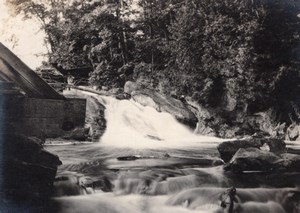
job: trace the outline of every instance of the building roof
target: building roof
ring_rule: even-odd
[[[32,70],[24,63],[12,52],[7,48],[0,42],[0,82],[12,83],[19,88],[25,93],[27,97],[35,98],[52,99],[65,99],[65,97],[58,93]]]

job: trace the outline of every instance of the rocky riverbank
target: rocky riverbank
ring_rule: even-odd
[[[5,213],[7,209],[12,210],[20,206],[28,205],[38,208],[39,205],[43,205],[43,203],[53,192],[53,183],[55,179],[57,168],[62,163],[57,156],[45,150],[43,146],[44,141],[35,137],[30,137],[14,133],[3,133],[1,136],[1,162],[0,160],[1,168],[1,209]]]
[[[283,138],[287,140],[297,140],[300,135],[300,129],[298,123],[291,120],[287,122],[280,121],[280,115],[272,108],[263,111],[252,113],[246,108],[239,109],[238,106],[232,105],[231,101],[224,101],[228,104],[222,108],[213,108],[199,104],[191,97],[186,97],[179,95],[170,93],[169,95],[163,94],[157,89],[153,88],[151,89],[134,82],[129,81],[126,82],[123,90],[125,94],[129,94],[134,100],[145,106],[146,105],[154,108],[158,111],[164,111],[170,113],[179,121],[195,130],[196,134],[216,136],[223,138],[241,138],[246,136],[257,135],[269,137]]]
[[[79,89],[93,92],[97,94],[113,96],[120,100],[125,99],[131,99],[144,106],[148,106],[153,108],[160,112],[166,112],[172,114],[177,120],[191,129],[197,134],[204,135],[215,136],[223,138],[241,138],[254,135],[265,137],[269,137],[290,140],[298,140],[300,133],[299,125],[295,122],[291,123],[282,123],[276,121],[277,117],[276,113],[271,109],[257,113],[249,114],[240,110],[230,111],[223,109],[211,109],[197,103],[190,97],[182,97],[175,95],[167,95],[163,94],[157,90],[142,87],[135,83],[130,81],[125,84],[124,88],[114,89],[106,91],[98,91],[87,87]],[[81,93],[80,94],[73,91],[69,95],[69,97],[79,97],[87,99],[87,112],[86,127],[90,129],[89,133],[86,138],[91,138],[93,142],[99,140],[106,127],[106,123],[104,115],[105,107],[95,99]]]
[[[258,138],[254,137],[249,139],[226,141],[218,145],[217,149],[221,158],[225,163],[223,167],[225,175],[235,181],[242,183],[247,184],[252,187],[257,187],[262,185],[276,187],[294,187],[296,185],[300,184],[299,180],[300,176],[300,158],[299,154],[292,154],[290,149],[287,148],[285,142],[282,140],[274,138]]]
[[[42,212],[38,209],[43,207],[44,203],[53,192],[53,186],[58,166],[62,164],[57,155],[51,153],[44,149],[45,138],[43,132],[43,128],[35,128],[40,120],[30,117],[32,122],[24,122],[28,117],[24,111],[28,110],[27,105],[23,103],[24,97],[18,94],[11,94],[1,95],[0,101],[1,105],[1,115],[0,119],[1,123],[0,134],[0,212],[24,212],[25,210],[29,212]],[[34,121],[36,122],[34,126],[29,125]],[[25,131],[32,127],[33,131]],[[39,133],[33,136],[32,132]]]

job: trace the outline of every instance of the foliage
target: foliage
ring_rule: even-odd
[[[133,80],[141,82],[146,87],[152,87],[166,92],[187,95],[205,106],[218,110],[235,112],[239,110],[248,113],[254,113],[273,106],[284,113],[278,119],[287,120],[294,105],[300,106],[300,101],[298,97],[299,67],[300,21],[299,15],[300,11],[299,0],[241,0],[237,1],[227,0],[149,0],[127,1],[120,0],[78,1],[54,0],[7,0],[18,12],[22,11],[26,18],[36,18],[41,21],[41,26],[47,35],[47,42],[50,46],[49,55],[50,62],[57,67],[67,69],[77,67],[91,66],[93,71],[90,75],[90,83],[99,86],[122,87],[126,80]]]

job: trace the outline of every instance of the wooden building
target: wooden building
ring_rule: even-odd
[[[34,136],[55,137],[59,137],[76,128],[81,128],[85,126],[86,99],[68,99],[57,92],[33,71],[27,66],[13,53],[2,44],[0,42],[0,127],[1,133],[9,131],[15,131]]]

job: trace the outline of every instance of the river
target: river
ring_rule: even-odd
[[[232,186],[236,187],[239,205],[234,212],[287,212],[296,209],[291,202],[287,202],[288,193],[298,191],[295,187],[298,183],[299,175],[280,176],[265,178],[267,174],[244,174],[239,176],[224,172],[216,147],[223,140],[218,138],[196,135],[190,130],[176,121],[170,114],[158,112],[150,107],[145,107],[131,100],[117,100],[111,97],[107,97],[85,92],[83,93],[96,97],[106,108],[105,115],[107,122],[107,129],[98,143],[73,143],[69,144],[59,143],[46,146],[47,150],[58,155],[63,163],[59,168],[55,185],[56,189],[56,195],[53,199],[53,211],[64,213],[107,213],[153,213],[218,212],[230,212],[227,204],[222,203],[222,194],[230,194],[228,190]]]

